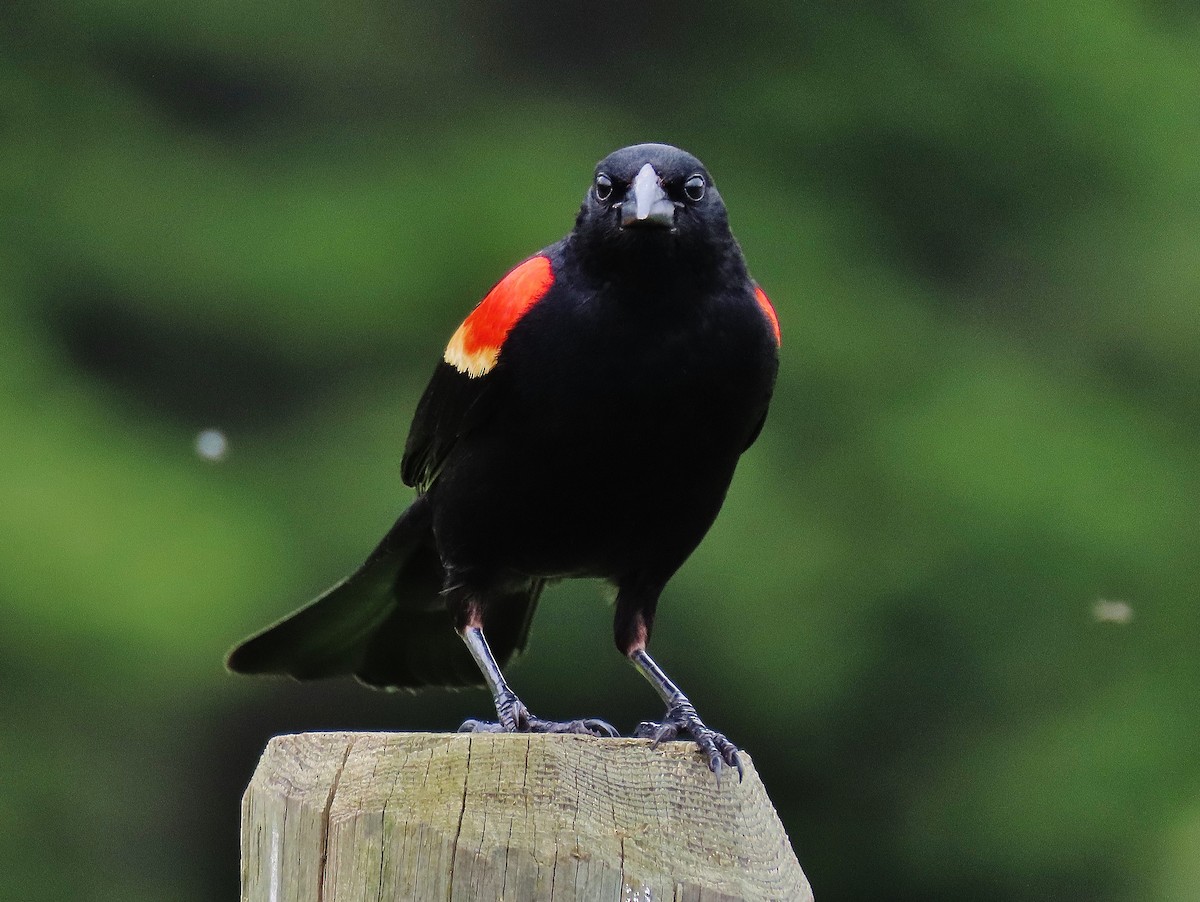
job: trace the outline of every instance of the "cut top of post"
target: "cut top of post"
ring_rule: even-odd
[[[276,737],[268,745],[242,802],[242,899],[246,902],[427,899],[608,900],[615,902],[812,900],[812,892],[749,756],[743,782],[728,773],[719,784],[691,742],[666,743],[652,750],[648,741],[559,735],[373,733],[315,733]]]

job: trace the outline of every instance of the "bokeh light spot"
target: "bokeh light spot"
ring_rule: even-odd
[[[1095,603],[1092,609],[1093,617],[1097,622],[1124,625],[1129,623],[1133,617],[1133,608],[1127,601],[1099,599]]]
[[[220,462],[225,458],[228,452],[228,440],[222,431],[215,429],[207,429],[200,432],[197,436],[195,443],[196,454],[203,459],[212,462]]]

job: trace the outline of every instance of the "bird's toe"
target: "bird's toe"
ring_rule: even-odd
[[[649,738],[652,742],[652,747],[657,747],[661,742],[673,740],[684,734],[689,735],[695,742],[719,782],[722,770],[726,766],[736,769],[740,782],[744,776],[744,768],[737,746],[722,734],[706,726],[689,703],[681,702],[670,706],[663,722],[641,722],[633,734],[639,738]]]
[[[616,729],[610,724],[605,721],[595,718],[586,718],[567,721],[551,721],[538,718],[530,718],[529,728],[531,732],[544,733],[565,733],[585,735],[590,735],[603,738],[613,738],[619,735]]]
[[[645,721],[640,723],[634,731],[634,737],[650,739],[652,748],[656,748],[660,743],[676,739],[680,731],[679,725],[669,720],[664,722]]]
[[[504,727],[500,722],[485,721],[474,719],[468,719],[459,726],[458,732],[463,733],[497,733],[506,732]]]

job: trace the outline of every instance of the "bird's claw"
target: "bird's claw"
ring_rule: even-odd
[[[614,738],[619,735],[617,730],[607,722],[596,718],[586,718],[560,722],[544,720],[539,718],[531,718],[529,728],[531,732],[540,733],[564,733],[590,735],[606,738]]]
[[[740,783],[744,777],[744,768],[738,749],[728,738],[706,726],[697,714],[690,702],[684,701],[670,705],[662,722],[641,722],[635,730],[635,737],[651,739],[651,748],[656,748],[661,742],[674,740],[681,734],[690,735],[706,759],[719,784],[723,767],[728,766],[737,769]]]
[[[517,733],[558,733],[588,735],[604,738],[614,738],[619,735],[617,730],[607,722],[596,718],[585,718],[566,721],[552,721],[533,716],[522,702],[513,698],[498,705],[500,720],[496,722],[467,719],[459,728],[458,732]]]
[[[553,733],[587,735],[603,738],[616,738],[620,733],[610,724],[597,718],[587,718],[568,721],[552,721],[539,718],[531,718],[514,728],[510,728],[499,722],[468,719],[460,725],[457,732],[504,733]]]
[[[651,748],[657,748],[659,744],[665,741],[671,741],[677,738],[680,730],[678,725],[669,721],[659,722],[645,721],[638,724],[634,732],[636,738],[651,739]]]
[[[474,719],[466,719],[458,728],[457,732],[464,733],[499,733],[508,732],[500,722],[485,721]]]

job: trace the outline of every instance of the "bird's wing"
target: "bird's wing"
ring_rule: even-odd
[[[773,306],[764,291],[756,282],[752,282],[755,300],[771,330],[777,350],[781,345],[781,332],[778,317]],[[771,386],[766,395],[762,400],[762,412],[742,450],[748,449],[758,438],[765,424],[770,397],[773,390],[775,377],[773,373],[771,380]]]
[[[778,317],[774,308],[763,289],[757,283],[753,283],[755,299],[760,309],[766,318],[772,330],[777,348],[781,346],[781,332]]]
[[[434,480],[455,442],[486,414],[490,406],[487,399],[494,393],[495,377],[489,375],[499,363],[505,338],[525,313],[548,292],[555,278],[549,256],[540,253],[518,265],[494,286],[454,333],[417,407],[406,445],[401,467],[403,482],[424,492]]]

